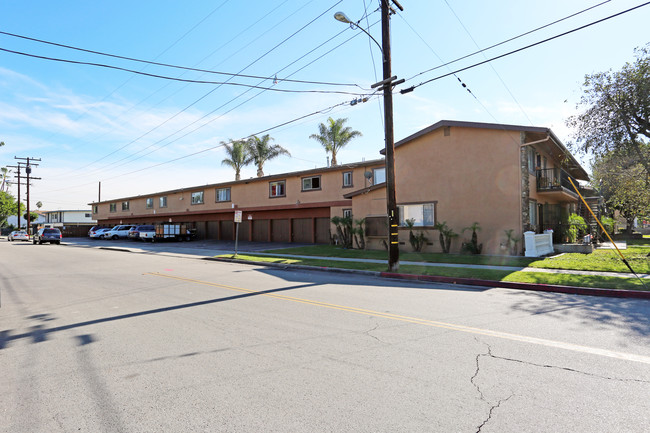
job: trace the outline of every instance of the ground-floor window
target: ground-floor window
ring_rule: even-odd
[[[422,203],[418,204],[398,205],[399,213],[400,226],[406,226],[406,220],[414,220],[414,226],[421,227],[434,226],[435,222],[435,203]]]
[[[538,223],[537,208],[537,202],[533,200],[529,200],[529,216],[531,228],[534,230],[536,229]]]

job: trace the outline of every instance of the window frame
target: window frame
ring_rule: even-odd
[[[353,217],[352,210],[351,208],[345,208],[343,209],[342,210],[342,214],[344,218],[348,217],[351,218]],[[346,217],[346,214],[350,214],[348,215]]]
[[[191,193],[191,205],[200,205],[204,204],[204,191],[195,191]]]
[[[128,200],[126,201],[122,201],[121,203],[121,207],[122,211],[129,211],[130,204]]]
[[[109,213],[113,213],[117,212],[117,203],[110,203],[109,206]]]
[[[222,188],[215,188],[215,202],[217,203],[230,202],[231,200],[231,188],[229,187],[226,187]],[[221,200],[219,200],[219,192],[221,191],[227,191],[227,199]]]
[[[274,181],[269,181],[269,189],[268,194],[269,192],[269,198],[277,198],[286,197],[286,179],[282,180]],[[282,194],[278,194],[274,195],[272,193],[272,189],[273,185],[282,185]]]
[[[342,173],[342,187],[345,188],[349,188],[353,187],[353,171],[346,171]],[[346,184],[346,175],[349,175],[349,184]]]
[[[432,202],[428,201],[424,202],[404,203],[398,205],[398,217],[399,222],[398,223],[400,228],[404,228],[408,226],[405,224],[406,219],[410,219],[413,216],[409,215],[409,218],[405,218],[404,207],[422,207],[420,214],[422,216],[422,220],[419,224],[417,220],[413,227],[424,228],[432,228],[436,225],[437,209],[437,201]],[[423,208],[426,206],[431,206],[431,218],[429,219],[426,218],[426,214],[429,213]]]
[[[145,208],[148,209],[153,209],[154,202],[153,201],[153,197],[149,197],[145,199]]]
[[[94,205],[93,208],[93,213],[96,214],[98,213],[98,205]]]
[[[386,182],[386,167],[377,167],[372,169],[373,176],[372,181],[373,179],[373,185],[381,184]],[[379,182],[376,181],[377,177],[377,172],[383,172],[383,181]]]
[[[301,178],[301,192],[305,192],[321,190],[322,188],[321,175],[316,175],[312,176],[309,176]],[[311,180],[311,184],[313,185],[313,179],[318,179],[318,187],[316,188],[312,187],[308,188],[305,188],[305,181],[307,180]]]
[[[159,208],[166,208],[167,206],[167,196],[159,196]]]

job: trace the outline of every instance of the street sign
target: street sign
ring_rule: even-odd
[[[242,211],[240,210],[236,210],[234,213],[234,222],[237,223],[241,223],[242,221]]]

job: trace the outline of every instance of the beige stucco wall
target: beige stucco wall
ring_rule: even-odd
[[[243,180],[239,182],[229,182],[133,197],[111,200],[95,204],[98,212],[92,215],[98,220],[145,216],[162,216],[181,213],[187,213],[191,220],[191,213],[198,212],[228,211],[234,209],[282,209],[294,206],[308,206],[312,204],[349,202],[349,205],[338,205],[335,212],[342,213],[342,208],[351,208],[351,201],[343,198],[344,194],[369,184],[363,173],[371,171],[373,167],[380,167],[384,164],[375,160],[366,164],[362,163],[312,170],[307,173],[296,173]],[[282,197],[269,198],[269,182],[286,180],[286,195]],[[321,186],[319,190],[302,191],[302,178],[320,176]],[[216,202],[216,190],[220,188],[231,188],[231,202]],[[347,171],[353,171],[353,186],[343,188],[343,173]],[[192,192],[204,191],[204,204],[191,204]],[[167,207],[161,208],[158,201],[161,196],[167,196]],[[146,198],[153,198],[153,208],[146,209]],[[129,210],[122,211],[122,201],[129,201]],[[116,203],[116,212],[110,212],[110,203]]]
[[[505,230],[512,229],[521,236],[521,192],[520,179],[519,132],[455,127],[451,127],[447,137],[443,127],[396,148],[395,166],[396,176],[396,196],[398,205],[413,203],[435,203],[435,218],[437,222],[446,221],[448,226],[461,236],[452,242],[452,252],[460,252],[461,242],[470,238],[471,232],[462,233],[462,229],[477,221],[482,228],[478,235],[479,243],[484,243],[483,252],[489,254],[504,254],[500,246],[506,239]],[[353,200],[353,211],[355,215],[386,215],[385,188],[357,196]],[[439,252],[438,231],[425,228],[425,233],[431,245],[427,245],[424,251]],[[408,251],[412,250],[408,241],[408,230],[400,229],[401,249]],[[383,248],[380,242],[373,242],[374,247]]]

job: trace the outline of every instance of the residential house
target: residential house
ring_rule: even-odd
[[[45,221],[41,224],[39,226],[55,227],[60,229],[64,237],[86,236],[89,229],[98,222],[94,218],[90,209],[87,210],[65,210],[47,211],[43,212],[45,216]]]

